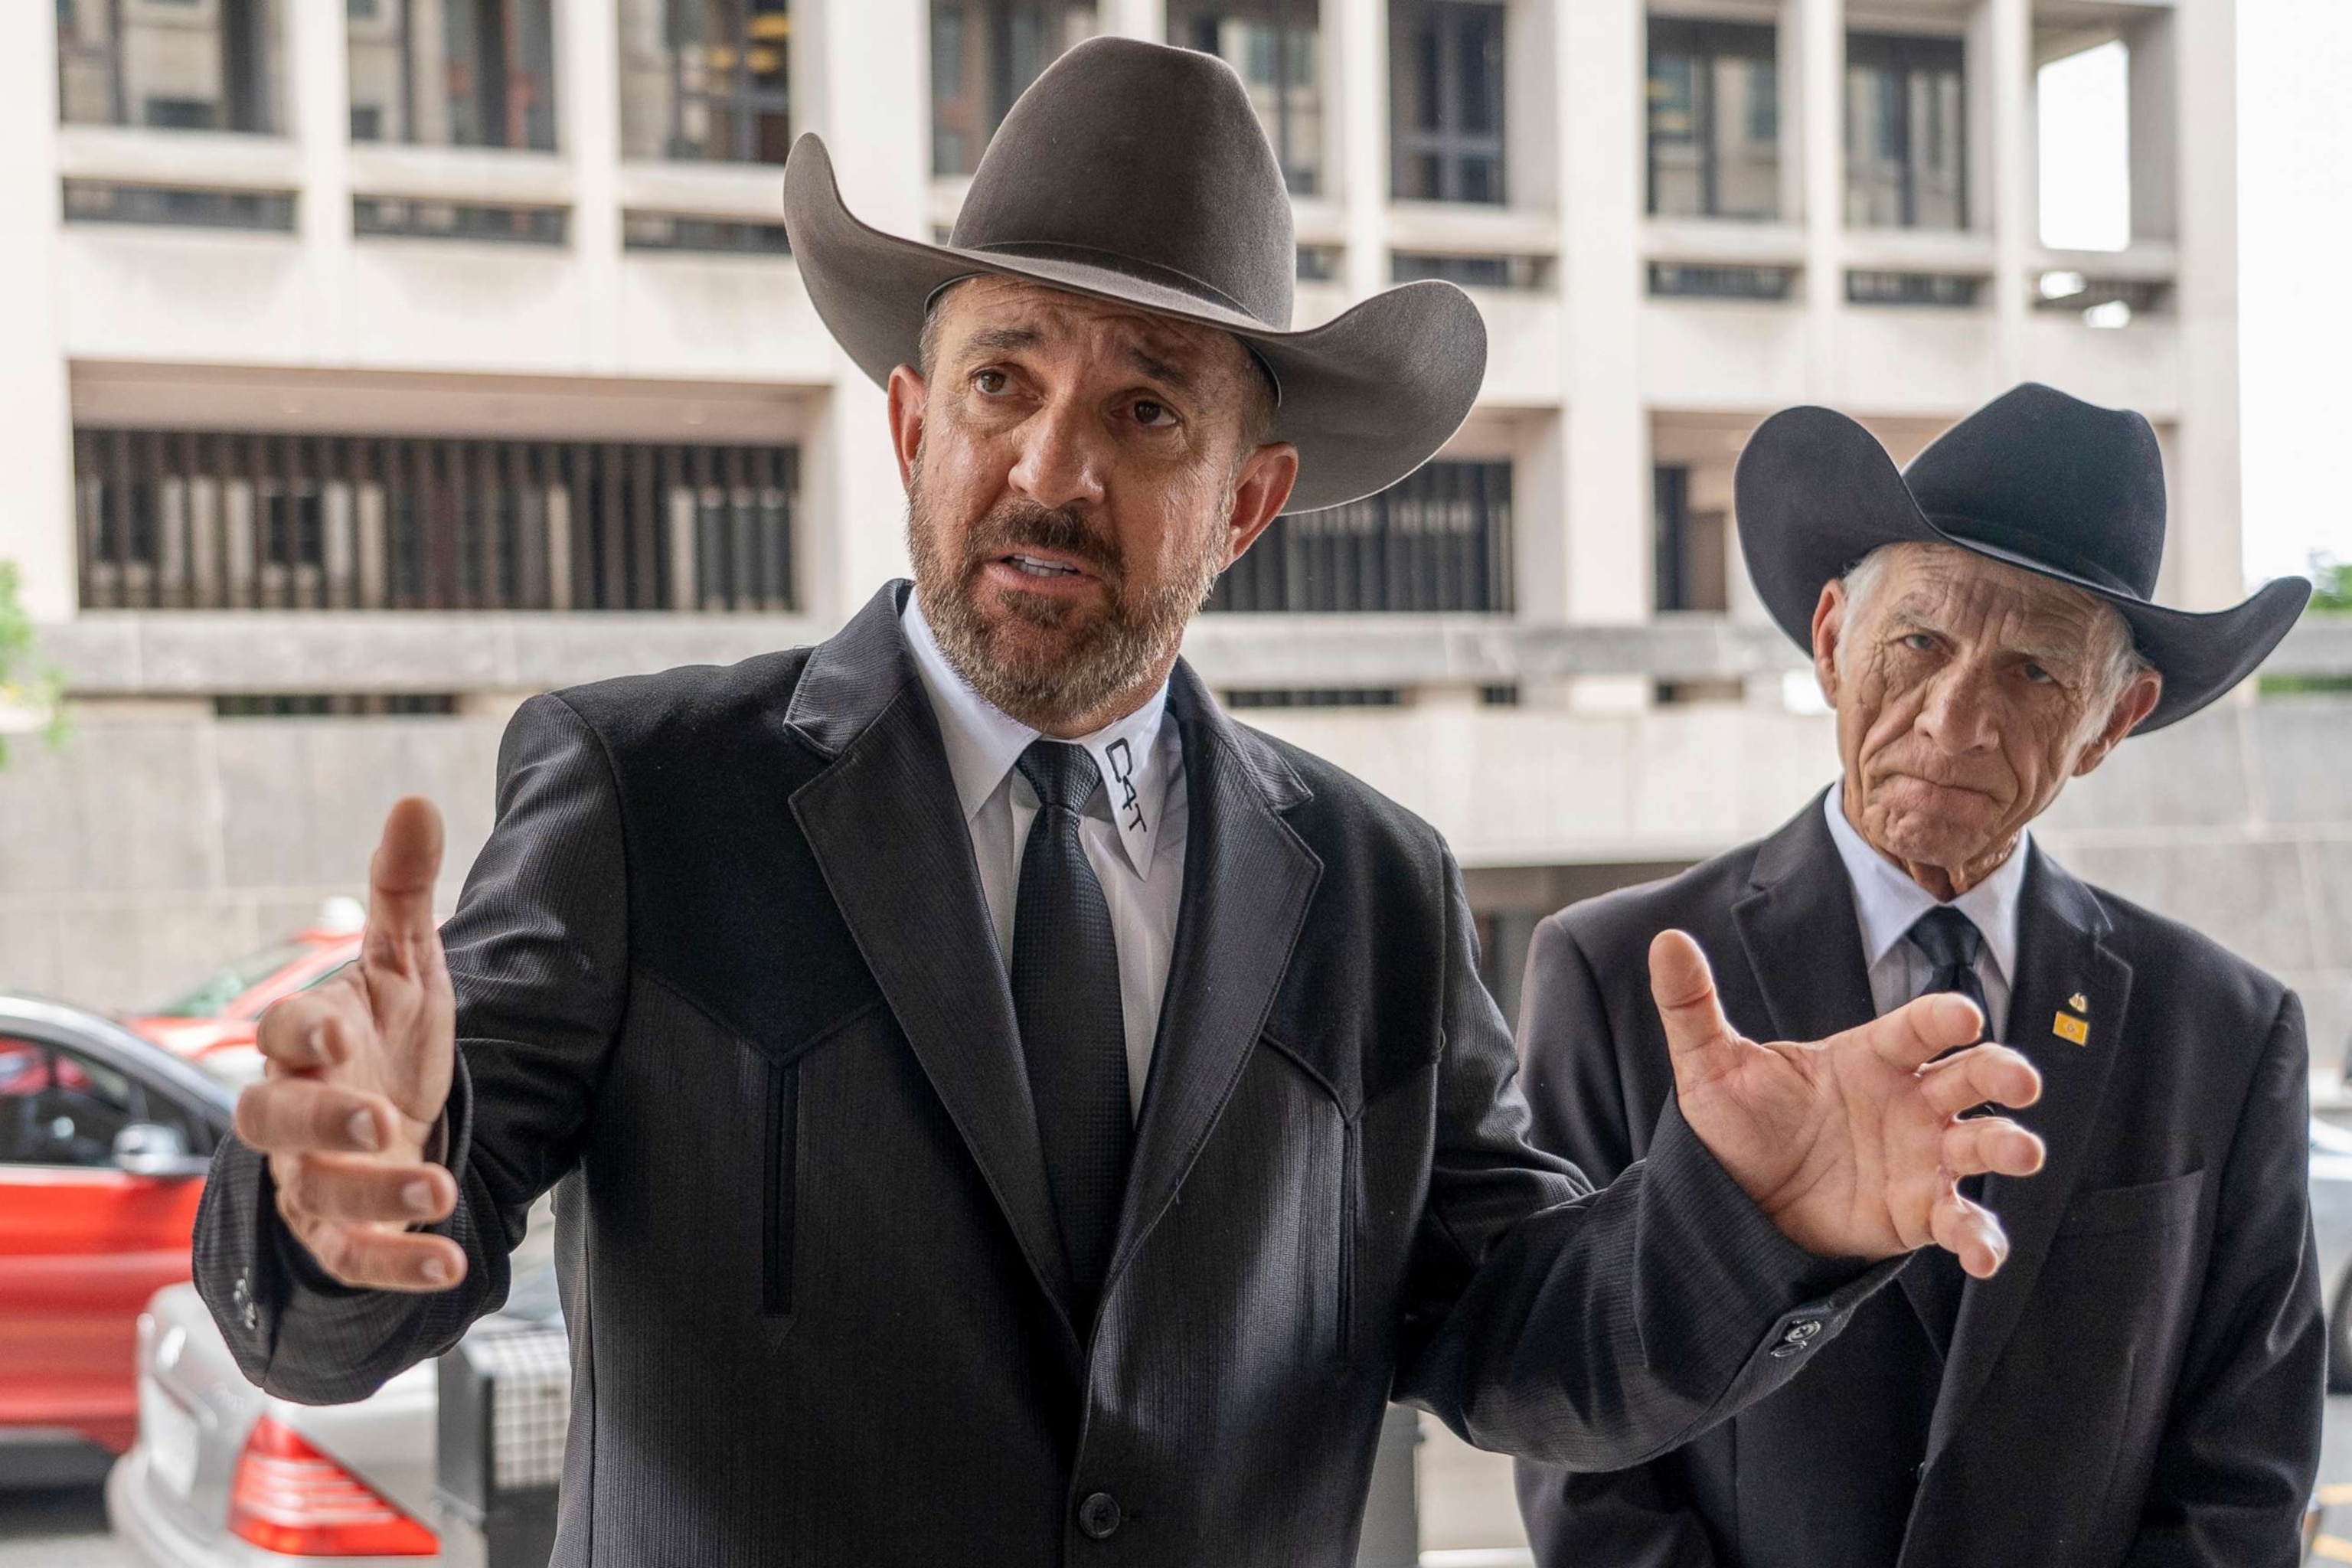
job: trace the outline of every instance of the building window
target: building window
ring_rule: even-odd
[[[1780,165],[1775,32],[1770,26],[1653,18],[1649,24],[1648,211],[1656,216],[1768,220],[1779,217]]]
[[[1398,251],[1391,254],[1391,280],[1399,283],[1428,279],[1449,281],[1462,287],[1531,291],[1549,287],[1549,258],[1523,255],[1501,256]]]
[[[651,212],[629,211],[623,215],[623,241],[625,249],[637,251],[695,252],[715,254],[782,256],[791,252],[786,227],[779,223],[762,223]]]
[[[1208,604],[1211,610],[1295,612],[1507,612],[1513,607],[1509,464],[1502,462],[1435,461],[1379,494],[1347,506],[1277,518],[1252,549],[1221,576]]]
[[[625,158],[783,163],[792,138],[789,74],[792,20],[789,0],[622,0],[621,19],[623,153]]]
[[[274,134],[283,130],[278,90],[283,71],[284,0],[213,0],[201,6],[126,5],[121,0],[56,0],[59,110],[62,122]]]
[[[62,187],[63,216],[68,223],[110,223],[291,232],[294,227],[294,194],[147,185],[100,181],[66,180]]]
[[[364,437],[79,428],[74,437],[81,605],[88,609],[635,610],[786,613],[797,605],[793,559],[798,453],[788,447]]]
[[[1167,27],[1169,41],[1223,58],[1242,78],[1293,195],[1315,195],[1321,188],[1323,127],[1317,0],[1170,0]]]
[[[1088,0],[932,0],[930,45],[933,173],[946,177],[973,174],[990,138],[1021,92],[1059,55],[1095,32],[1096,8]]]
[[[1657,611],[1725,612],[1727,608],[1727,531],[1726,515],[1721,510],[1693,511],[1690,503],[1690,468],[1676,465],[1660,465],[1654,469],[1654,605]]]
[[[347,25],[349,100],[374,110],[370,116],[352,116],[353,139],[436,146],[468,146],[551,152],[557,147],[551,0],[377,0],[371,16],[351,15]]]
[[[1846,163],[1846,223],[1853,226],[1957,229],[1968,227],[1964,45],[1957,38],[1856,33],[1847,38],[1845,143]]]
[[[1501,204],[1505,200],[1503,53],[1506,7],[1482,0],[1396,0],[1391,8],[1391,107],[1393,125],[1392,189],[1400,199]]]

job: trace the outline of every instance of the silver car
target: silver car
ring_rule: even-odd
[[[411,1367],[366,1400],[341,1405],[309,1406],[269,1396],[245,1380],[194,1287],[178,1284],[157,1292],[140,1323],[138,1355],[140,1436],[108,1476],[105,1502],[112,1530],[131,1560],[144,1568],[278,1568],[440,1563],[446,1553],[434,1500],[438,1386],[436,1363]],[[561,1325],[547,1208],[542,1203],[516,1259],[507,1308],[475,1331]]]

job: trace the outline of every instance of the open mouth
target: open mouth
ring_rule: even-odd
[[[1078,579],[1087,577],[1088,574],[1066,563],[1032,554],[1014,552],[998,558],[1000,563],[1026,576],[1043,581]]]

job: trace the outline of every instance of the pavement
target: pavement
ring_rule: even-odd
[[[1527,1563],[1507,1459],[1470,1448],[1426,1419],[1419,1461],[1424,1568],[1510,1568]],[[132,1568],[129,1559],[110,1538],[99,1489],[93,1487],[25,1493],[0,1492],[0,1568]],[[2352,1394],[2328,1399],[2320,1495],[2326,1510],[2313,1564],[2352,1563]]]

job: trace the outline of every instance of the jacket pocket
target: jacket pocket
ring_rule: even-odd
[[[798,1196],[799,1094],[797,1057],[790,1062],[770,1062],[763,1183],[761,1314],[770,1318],[789,1318],[793,1310],[793,1268]]]
[[[1356,1263],[1360,1180],[1360,1146],[1358,1124],[1352,1117],[1343,1121],[1340,1179],[1338,1275],[1336,1312],[1339,1356],[1342,1365],[1354,1363],[1360,1338],[1356,1321]]]
[[[2116,1235],[2186,1224],[2196,1213],[2205,1175],[2201,1169],[2170,1178],[2133,1185],[2080,1191],[2074,1195],[2060,1223],[2056,1235],[2071,1237]]]

